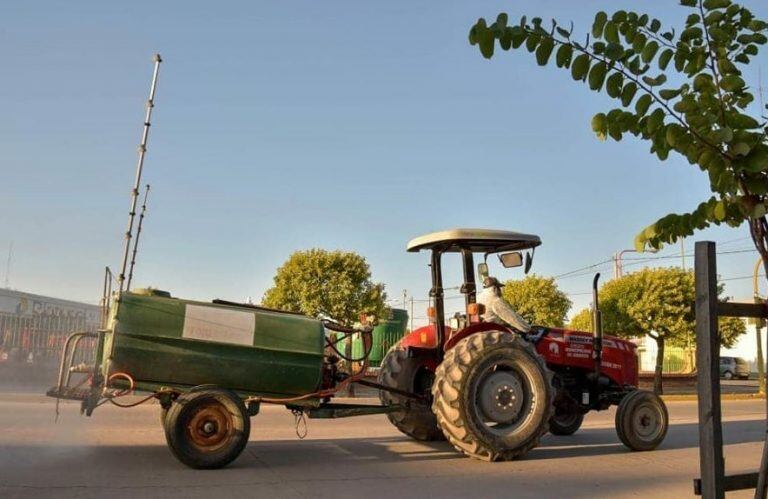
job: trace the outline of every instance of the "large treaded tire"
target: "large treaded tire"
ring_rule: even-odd
[[[433,406],[440,428],[456,449],[473,458],[488,461],[506,461],[520,457],[538,445],[540,439],[548,430],[548,423],[554,412],[553,400],[555,391],[552,385],[552,373],[530,343],[518,335],[505,332],[491,331],[472,334],[462,340],[446,353],[444,360],[438,367],[433,388]],[[479,385],[487,375],[500,361],[518,373],[528,399],[520,414],[520,420],[508,431],[504,429],[494,431],[483,422],[480,413]]]
[[[406,349],[398,342],[388,352],[382,362],[377,382],[383,385],[402,390],[429,395],[434,375],[424,365],[424,361],[417,358],[409,358]],[[401,432],[417,440],[426,441],[446,440],[437,423],[437,420],[428,403],[423,403],[380,389],[379,394],[382,405],[401,404],[407,409],[387,414],[390,422]]]
[[[250,419],[242,399],[233,392],[223,389],[202,389],[190,391],[181,395],[175,400],[165,416],[164,426],[167,443],[174,456],[185,465],[197,469],[215,469],[223,467],[235,460],[241,453],[247,444],[250,433]]]

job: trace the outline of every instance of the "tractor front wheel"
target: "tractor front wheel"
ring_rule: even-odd
[[[668,412],[665,404],[661,398],[652,392],[641,390],[636,390],[623,397],[617,409],[615,419],[616,432],[624,445],[634,451],[647,451],[655,449],[665,438],[668,428],[669,421]]]
[[[424,395],[425,399],[423,402],[405,397],[392,392],[380,390],[379,394],[382,405],[401,405],[403,409],[396,412],[388,413],[389,420],[401,432],[417,440],[424,441],[444,440],[445,437],[438,426],[436,417],[430,408],[429,402],[430,392],[434,379],[434,373],[424,365],[424,360],[416,358],[408,357],[406,349],[398,343],[389,350],[382,363],[378,378],[378,383],[390,387],[420,395]]]
[[[198,391],[191,391],[181,395],[174,402],[165,417],[164,425],[167,443],[176,458],[184,464],[194,469],[212,469],[224,467],[238,457],[248,442],[250,431],[250,420],[245,406],[239,396],[228,390],[218,389],[207,389]]]
[[[456,449],[471,457],[488,461],[505,461],[520,457],[537,445],[541,436],[547,432],[549,421],[553,413],[553,396],[552,375],[531,344],[520,336],[506,332],[491,331],[473,334],[461,340],[448,352],[437,370],[433,390],[433,409],[443,432]]]

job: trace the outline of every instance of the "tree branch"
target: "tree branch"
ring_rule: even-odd
[[[622,63],[618,69],[611,62],[612,67],[626,78],[633,82],[640,88],[654,99],[655,102],[665,110],[667,114],[680,124],[689,133],[702,143],[730,161],[733,159],[729,154],[722,150],[716,145],[710,142],[685,122],[685,120],[671,109],[665,100],[652,91],[651,87],[647,85],[634,75],[626,70]],[[534,34],[538,36],[548,36],[555,43],[561,45],[568,45],[577,51],[582,53],[594,60],[606,63],[606,60],[601,58],[587,50],[576,45],[569,38],[565,41],[561,40],[550,34],[532,30],[526,27],[520,27],[528,34]]]

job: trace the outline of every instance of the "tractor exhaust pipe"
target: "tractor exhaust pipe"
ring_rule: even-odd
[[[599,304],[598,291],[598,282],[600,277],[600,273],[596,273],[593,280],[593,332],[594,334],[593,345],[594,375],[595,382],[597,385],[601,372],[602,350],[603,341],[602,318]]]

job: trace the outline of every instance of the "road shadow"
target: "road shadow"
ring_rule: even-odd
[[[416,442],[404,436],[387,437],[286,440],[252,440],[241,457],[226,468],[232,470],[265,467],[273,469],[285,468],[323,470],[329,467],[395,464],[408,464],[467,459],[467,465],[478,462],[465,458],[446,442]],[[160,441],[155,445],[54,445],[50,446],[12,445],[4,446],[0,461],[0,468],[10,470],[20,461],[32,464],[43,474],[48,469],[55,469],[64,462],[76,461],[82,465],[89,463],[108,463],[119,466],[126,473],[139,473],[149,468],[155,471],[188,470],[174,458],[169,449]],[[563,437],[546,435],[540,445],[521,460],[534,461],[625,454],[631,452],[621,444],[612,428],[586,428],[571,436]],[[722,423],[726,445],[759,442],[764,438],[764,420],[749,420]],[[699,446],[697,424],[679,424],[671,426],[665,441],[655,452],[692,448]],[[654,452],[642,454],[650,456]]]

